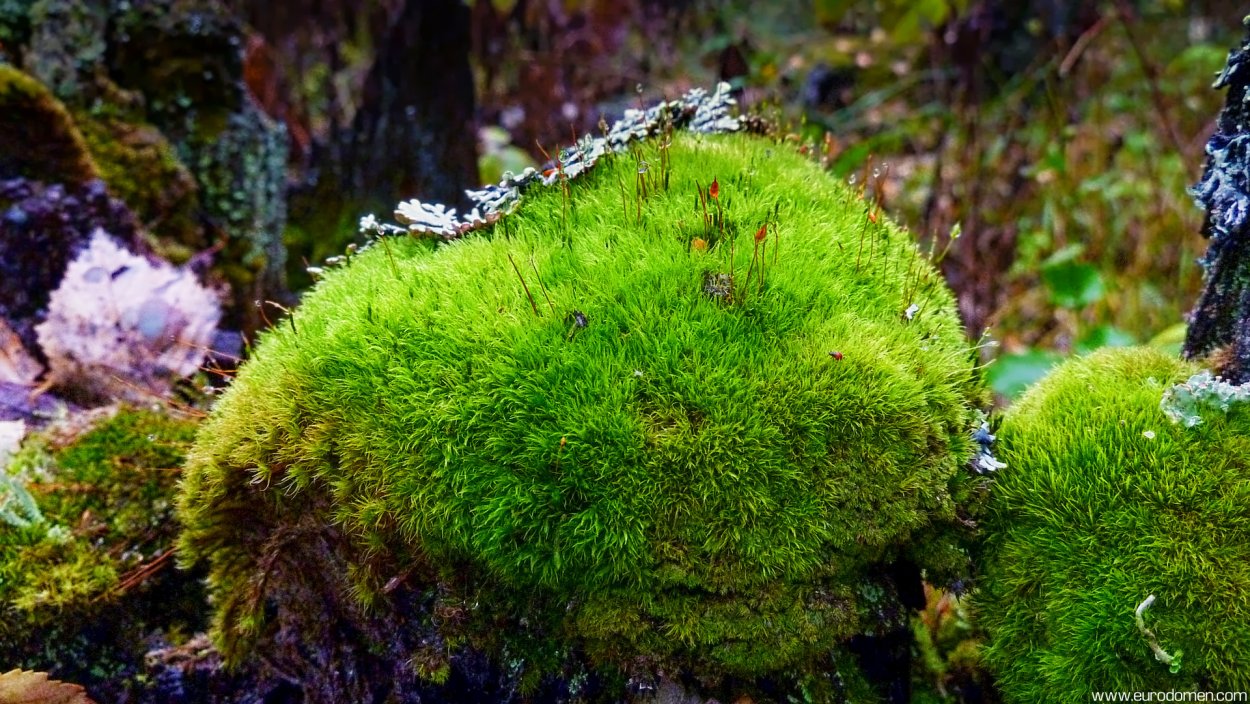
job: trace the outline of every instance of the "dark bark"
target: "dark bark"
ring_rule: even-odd
[[[1202,179],[1193,190],[1196,201],[1207,211],[1202,233],[1210,242],[1202,263],[1206,271],[1204,289],[1190,318],[1183,354],[1187,358],[1201,357],[1218,351],[1222,362],[1220,372],[1232,383],[1250,382],[1250,286],[1250,102],[1250,39],[1249,35],[1240,48],[1231,52],[1225,69],[1215,87],[1228,87],[1229,92],[1215,132],[1208,142],[1206,167]]]
[[[469,61],[470,45],[470,11],[461,0],[408,0],[395,24],[386,35],[365,83],[361,104],[347,132],[339,136],[341,184],[352,200],[388,210],[401,200],[412,198],[454,205],[462,204],[464,188],[477,185],[477,164],[473,82]]]

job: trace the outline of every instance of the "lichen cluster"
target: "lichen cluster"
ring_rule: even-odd
[[[78,398],[127,399],[137,402],[168,396],[174,381],[196,375],[214,336],[221,309],[213,294],[200,285],[193,273],[128,253],[98,229],[87,246],[67,267],[60,283],[49,299],[46,318],[36,329],[40,349],[49,364],[48,383],[71,390]]]
[[[397,595],[423,593],[440,615],[443,654],[466,642],[540,672],[578,653],[617,671],[750,677],[811,666],[850,636],[907,627],[900,593],[920,587],[892,577],[922,568],[937,582],[966,574],[966,514],[981,482],[967,470],[981,387],[949,293],[907,235],[786,146],[749,136],[675,133],[612,156],[576,182],[538,190],[492,228],[451,243],[388,237],[329,271],[292,317],[267,334],[209,420],[190,459],[181,501],[183,557],[210,565],[218,644],[235,661],[291,629],[292,611],[314,608],[278,598],[284,588],[322,591],[337,580],[380,619],[412,608]],[[413,643],[405,653],[437,676],[440,658]],[[292,564],[295,551],[328,551],[327,565]],[[724,279],[726,295],[707,294],[708,277]],[[303,527],[321,524],[342,531],[338,538]]]

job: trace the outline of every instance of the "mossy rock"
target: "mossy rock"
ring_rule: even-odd
[[[244,31],[236,16],[219,0],[143,0],[115,4],[110,13],[108,65],[110,76],[123,87],[143,94],[154,121],[168,133],[175,133],[174,122],[181,120],[191,111],[214,114],[210,120],[218,130],[224,126],[225,116],[243,108],[246,91],[242,82]]]
[[[254,301],[278,295],[285,290],[286,253],[282,238],[286,220],[286,167],[289,144],[285,127],[268,118],[249,98],[238,112],[230,114],[220,129],[197,122],[197,131],[178,145],[181,157],[195,176],[200,188],[200,199],[205,215],[229,235],[229,241],[221,257],[230,264],[221,268],[236,294],[235,306],[245,315],[250,311],[255,316]]]
[[[88,151],[85,141],[67,110],[39,81],[14,67],[0,62],[0,178],[22,177],[44,182],[80,185],[99,177],[99,172]]]
[[[173,495],[183,457],[194,435],[195,422],[148,410],[94,411],[89,421],[73,429],[58,425],[26,441],[0,480],[0,667],[46,670],[61,678],[82,683],[111,702],[140,684],[133,678],[143,671],[144,655],[156,636],[187,637],[202,624],[203,594],[196,575],[174,570],[172,550],[178,527],[173,519]]]
[[[937,582],[967,573],[965,512],[981,489],[965,468],[973,453],[970,433],[983,391],[950,293],[907,235],[788,147],[753,137],[677,135],[667,155],[654,143],[607,160],[567,187],[538,188],[494,229],[446,244],[401,237],[381,241],[326,275],[290,319],[268,332],[198,436],[180,498],[183,558],[209,562],[219,645],[236,662],[283,628],[283,610],[308,609],[277,598],[284,580],[330,584],[340,577],[353,602],[375,614],[404,613],[401,584],[429,595],[449,644],[469,642],[526,667],[558,666],[558,653],[583,652],[598,665],[692,673],[707,682],[804,668],[853,635],[906,628],[907,616],[886,565],[911,562]],[[298,564],[292,552],[335,540],[336,563]],[[695,197],[716,178],[719,198]]]
[[[82,112],[78,122],[92,156],[111,192],[128,206],[154,237],[156,252],[175,263],[185,262],[195,252],[207,247],[202,226],[197,217],[199,208],[198,189],[194,176],[179,160],[173,145],[154,126],[105,114],[94,116]]]
[[[984,528],[987,538],[982,585],[977,596],[979,620],[991,635],[986,657],[1008,702],[1087,702],[1094,691],[1250,690],[1250,447],[1250,408],[1234,403],[1226,413],[1207,413],[1195,428],[1172,423],[1160,408],[1164,391],[1200,370],[1152,347],[1107,350],[1067,362],[1032,389],[1005,415],[999,437],[1005,467],[995,483]],[[1163,653],[1178,658],[1170,665],[1162,662],[1136,622],[1135,609],[1152,594],[1157,599],[1143,614],[1144,624]]]

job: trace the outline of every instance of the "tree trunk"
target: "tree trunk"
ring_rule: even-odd
[[[1202,179],[1194,189],[1196,200],[1207,211],[1203,232],[1210,242],[1202,263],[1205,269],[1205,287],[1191,316],[1183,351],[1186,359],[1217,353],[1221,372],[1232,384],[1250,382],[1250,280],[1250,184],[1247,177],[1250,161],[1250,72],[1250,41],[1249,35],[1240,48],[1230,54],[1227,66],[1216,83],[1216,87],[1228,87],[1229,91],[1215,134],[1208,140],[1206,168]]]
[[[341,183],[354,201],[388,211],[401,200],[412,198],[462,206],[464,189],[477,185],[476,131],[474,125],[474,85],[469,63],[470,43],[470,9],[460,0],[407,0],[402,13],[381,44],[365,84],[361,104],[346,134],[339,135]]]

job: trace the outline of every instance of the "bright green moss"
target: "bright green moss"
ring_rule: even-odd
[[[903,231],[869,217],[865,202],[784,146],[746,136],[676,136],[666,190],[657,146],[645,146],[647,198],[640,198],[638,155],[619,155],[568,186],[533,190],[518,212],[490,231],[443,245],[399,237],[383,241],[326,276],[292,317],[269,332],[201,432],[182,489],[183,557],[209,562],[218,617],[216,634],[226,653],[237,659],[264,630],[262,580],[276,580],[264,535],[327,504],[322,522],[338,521],[353,538],[354,587],[359,597],[381,609],[387,578],[422,570],[466,593],[465,603],[523,615],[535,630],[577,644],[599,662],[676,663],[700,673],[758,674],[811,662],[850,635],[896,627],[907,619],[879,565],[908,558],[942,580],[966,569],[960,506],[975,488],[966,473],[974,406],[982,394],[951,296]],[[706,224],[695,190],[716,177],[725,225]],[[499,625],[477,613],[483,629],[468,637],[489,640]],[[754,252],[754,234],[771,218],[762,255]],[[715,292],[734,273],[733,297]],[[410,571],[373,569],[382,560]]]
[[[35,502],[42,519],[24,527],[0,523],[0,666],[54,671],[85,683],[128,677],[138,671],[143,661],[146,639],[156,632],[198,627],[197,607],[202,597],[194,576],[173,570],[171,549],[177,531],[172,516],[172,495],[186,448],[193,437],[195,422],[148,411],[124,410],[92,422],[86,429],[52,431],[29,439],[7,469],[9,482],[20,482]]]
[[[1106,350],[1065,364],[1029,392],[1006,415],[999,436],[1004,462],[991,498],[983,585],[978,595],[978,615],[992,639],[986,655],[1009,702],[1088,702],[1094,690],[1250,690],[1250,439],[1250,409],[1234,405],[1228,413],[1208,413],[1202,424],[1190,429],[1170,422],[1159,407],[1164,390],[1194,374],[1198,368],[1151,348]],[[1165,653],[1181,656],[1178,672],[1158,660],[1135,621],[1134,610],[1152,593],[1158,599],[1143,615]]]

